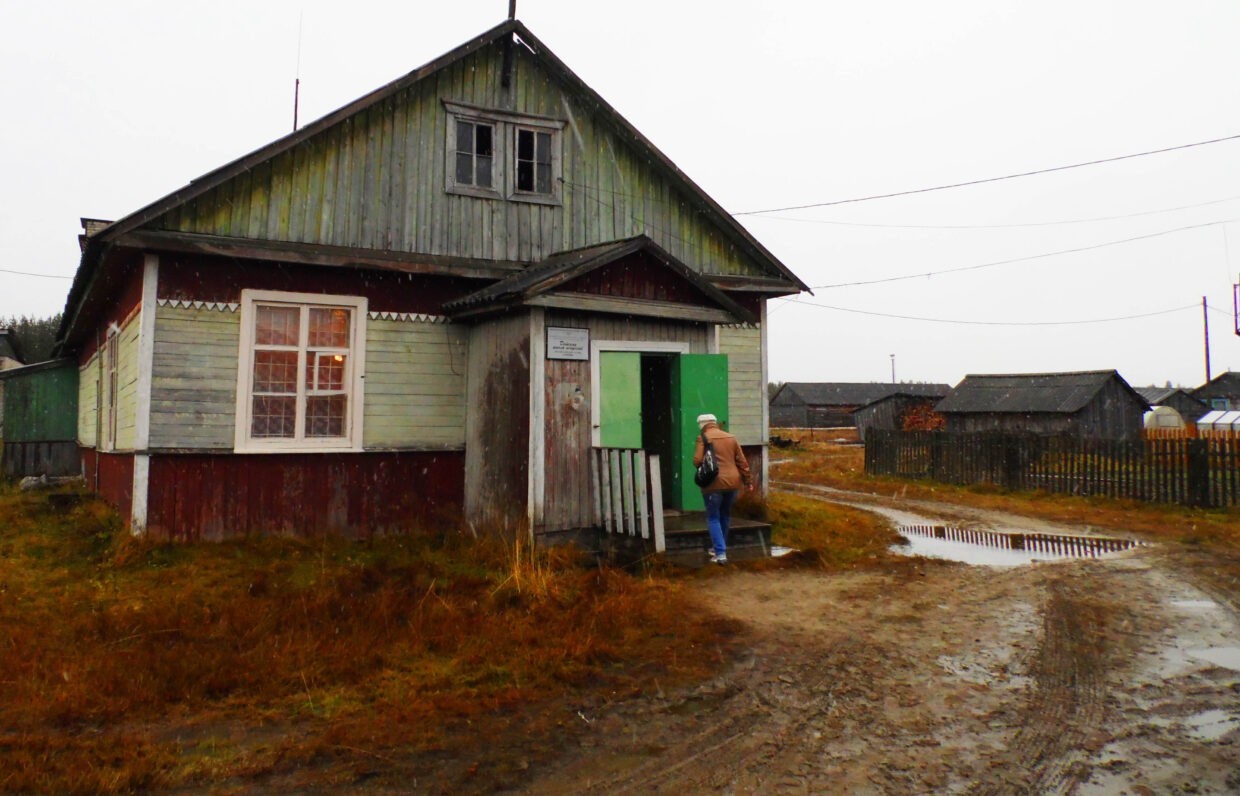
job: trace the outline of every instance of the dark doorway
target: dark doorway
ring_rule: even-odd
[[[642,353],[641,361],[642,449],[659,456],[661,465],[661,478],[665,505],[669,504],[669,498],[674,494],[672,477],[675,471],[671,384],[674,354],[650,354]]]

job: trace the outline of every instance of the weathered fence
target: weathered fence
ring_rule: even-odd
[[[1208,507],[1240,506],[1240,440],[1233,436],[1128,441],[1087,439],[1077,437],[950,432],[910,432],[874,430],[866,438],[865,465],[867,474],[930,479],[960,485],[990,483],[1013,489],[1040,490],[1060,494],[1091,495]]]

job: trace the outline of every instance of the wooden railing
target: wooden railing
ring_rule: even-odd
[[[663,503],[660,464],[658,455],[635,449],[596,448],[591,451],[590,462],[594,501],[593,509],[595,525],[610,534],[639,538],[652,546],[655,552],[664,552],[666,548],[663,519]]]

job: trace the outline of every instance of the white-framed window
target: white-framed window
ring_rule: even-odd
[[[238,452],[265,452],[361,450],[365,327],[367,304],[366,298],[253,290],[242,290],[235,447]]]
[[[445,101],[448,116],[447,139],[446,190],[451,193],[514,201],[559,205],[562,197],[561,160],[561,132],[565,123],[556,119],[474,107]]]

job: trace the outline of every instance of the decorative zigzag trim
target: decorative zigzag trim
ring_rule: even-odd
[[[369,311],[367,317],[371,320],[381,320],[426,323],[450,323],[449,319],[445,316],[415,313],[385,312]]]
[[[721,328],[736,329],[746,329],[753,330],[760,329],[760,324],[754,323],[733,323],[731,324],[721,324]]]
[[[161,307],[169,307],[181,309],[191,309],[200,310],[205,309],[229,312],[238,312],[240,305],[239,303],[216,302],[211,302],[187,300],[180,300],[158,299],[157,304]]]

